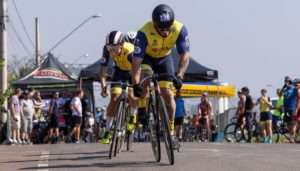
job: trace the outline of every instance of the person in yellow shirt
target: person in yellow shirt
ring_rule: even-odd
[[[262,129],[262,135],[264,138],[264,143],[272,143],[272,114],[271,112],[272,104],[269,97],[267,95],[267,91],[266,89],[262,89],[261,92],[261,97],[258,99],[257,104],[259,105],[260,113],[260,121]]]

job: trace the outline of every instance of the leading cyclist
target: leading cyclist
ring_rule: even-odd
[[[182,80],[189,63],[189,41],[187,28],[181,23],[175,19],[175,15],[171,7],[164,4],[160,4],[154,8],[152,15],[152,21],[147,22],[138,32],[135,42],[135,50],[133,55],[132,70],[132,78],[134,91],[134,95],[138,97],[142,96],[143,86],[140,85],[141,63],[150,65],[156,74],[167,74],[175,76],[175,71],[172,56],[172,49],[176,47],[180,57],[179,66],[176,75],[177,78],[174,82],[175,88],[180,89],[182,85]],[[174,118],[176,106],[173,93],[171,89],[173,85],[173,80],[172,77],[167,76],[159,80],[159,86],[160,86],[162,95],[166,103],[169,116],[170,132],[173,138],[174,136]]]

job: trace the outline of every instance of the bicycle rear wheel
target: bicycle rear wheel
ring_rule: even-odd
[[[162,96],[159,95],[158,98],[157,103],[161,118],[161,124],[164,140],[167,154],[169,162],[172,166],[174,163],[174,155],[173,146],[170,133],[168,114],[164,100],[163,101]]]
[[[155,109],[154,104],[155,102],[153,96],[150,96],[150,99],[147,114],[148,112],[148,122],[150,133],[150,139],[152,147],[152,149],[154,156],[156,162],[160,162],[161,158],[161,153],[160,140],[160,136],[159,119],[158,114],[156,110]]]

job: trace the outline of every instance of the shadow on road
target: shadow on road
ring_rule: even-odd
[[[140,162],[122,162],[104,163],[85,164],[74,165],[76,164],[68,165],[59,165],[44,167],[29,167],[19,169],[21,170],[35,170],[52,169],[63,169],[82,168],[94,167],[113,168],[120,168],[129,167],[127,168],[134,167],[151,167],[166,166],[170,166],[169,164],[159,163],[152,161],[144,161]]]
[[[47,160],[50,161],[70,161],[85,160],[100,159],[108,159],[108,156],[107,155],[103,156],[104,155],[99,156],[99,155],[97,156],[85,156],[72,158],[68,157],[60,158],[51,158]],[[10,161],[0,162],[1,163],[7,163],[5,164],[12,163],[24,163],[37,162],[41,160],[36,159],[38,160],[26,160]]]
[[[96,152],[83,152],[69,153],[51,153],[48,155],[85,155],[100,154],[106,154],[109,152],[107,151],[100,151]],[[36,154],[34,155],[25,155],[25,157],[31,157],[40,156],[40,154],[36,155]]]

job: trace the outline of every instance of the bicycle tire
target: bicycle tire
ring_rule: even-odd
[[[224,139],[228,142],[236,142],[235,135],[235,129],[237,125],[236,123],[231,123],[227,124],[224,130]]]
[[[156,110],[155,109],[154,104],[155,102],[153,96],[150,96],[150,99],[148,107],[148,112],[147,110],[148,116],[148,123],[150,131],[150,138],[153,154],[156,162],[160,162],[161,158],[161,154],[160,139],[160,133],[159,122],[159,118]]]
[[[124,113],[124,103],[121,101],[118,108],[117,123],[116,127],[117,133],[114,150],[114,156],[116,156],[120,149],[122,144],[121,145],[121,140],[122,132],[119,131],[123,130],[122,128]]]
[[[245,140],[244,133],[244,128],[243,130],[240,126],[236,126],[234,130],[234,135],[236,142],[242,142],[240,141]]]
[[[121,125],[120,130],[121,130],[121,134],[119,139],[117,151],[118,153],[120,152],[122,148],[124,143],[125,143],[127,128],[128,119],[129,113],[129,108],[127,104],[123,104]]]
[[[173,146],[170,133],[169,123],[168,114],[164,100],[163,101],[162,96],[159,95],[158,97],[157,104],[159,108],[158,108],[160,112],[161,119],[162,125],[161,123],[164,140],[167,154],[170,165],[173,165],[174,163],[174,155]]]
[[[112,127],[113,125],[113,131],[112,138],[109,151],[109,159],[113,158],[112,157],[114,144],[115,144],[116,136],[116,129],[117,131],[116,124],[116,119],[114,119],[113,122]]]
[[[273,126],[273,131],[272,138],[273,142],[278,143],[279,143],[279,142],[281,135],[280,130],[277,126]]]

